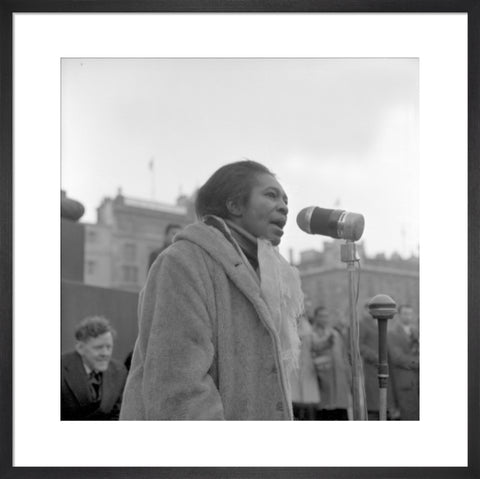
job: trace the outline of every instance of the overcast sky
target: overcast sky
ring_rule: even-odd
[[[82,202],[87,209],[82,221],[96,222],[96,208],[105,196],[114,197],[120,186],[125,196],[174,204],[179,193],[192,194],[220,165],[247,158],[263,163],[274,172],[289,196],[290,214],[280,248],[286,258],[291,247],[297,259],[299,251],[312,248],[321,250],[325,238],[306,234],[297,228],[295,217],[303,207],[313,205],[362,213],[365,217],[365,230],[362,240],[368,255],[397,252],[405,257],[418,252],[419,184],[418,60],[412,59],[196,59],[63,59],[62,64],[62,186],[69,196]],[[148,169],[152,158],[154,162],[153,172]]]

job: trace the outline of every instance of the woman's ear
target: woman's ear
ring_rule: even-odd
[[[238,217],[242,216],[243,212],[243,209],[239,204],[238,200],[233,199],[230,199],[226,201],[226,206],[229,213],[231,215],[234,217]]]

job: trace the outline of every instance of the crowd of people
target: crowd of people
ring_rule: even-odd
[[[352,378],[349,345],[349,327],[343,322],[335,319],[324,306],[318,306],[310,317],[306,316],[300,321],[299,332],[302,343],[299,369],[292,377],[294,409],[295,418],[299,420],[353,420],[352,401]],[[392,420],[419,420],[419,336],[418,321],[415,317],[413,307],[407,304],[401,304],[398,309],[398,314],[389,322],[387,335],[389,374],[387,389],[387,419]],[[378,324],[365,307],[364,313],[359,320],[359,347],[362,360],[362,382],[365,388],[361,392],[366,409],[368,420],[379,420],[378,339]]]
[[[125,366],[112,358],[115,333],[106,319],[99,316],[86,318],[77,326],[75,351],[62,355],[62,384],[61,419],[69,420],[352,420],[351,374],[348,346],[348,325],[337,322],[327,308],[319,306],[309,315],[306,310],[298,272],[277,252],[288,214],[288,197],[275,175],[262,164],[246,160],[220,167],[199,190],[195,205],[198,221],[182,229],[176,227],[174,243],[154,255],[146,283],[139,297],[139,330],[134,349]],[[418,329],[411,306],[404,305],[389,326],[391,377],[389,415],[390,419],[418,419]],[[370,419],[378,419],[378,406],[368,381],[376,374],[375,327],[366,315],[360,322],[360,340],[365,373],[365,390]]]

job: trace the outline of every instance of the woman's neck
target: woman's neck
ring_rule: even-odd
[[[237,242],[249,261],[251,263],[255,270],[258,268],[257,245],[257,241],[255,237],[249,233],[243,228],[239,226],[231,220],[225,219],[225,221],[229,227],[233,237]]]

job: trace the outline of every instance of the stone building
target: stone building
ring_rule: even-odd
[[[389,259],[382,254],[372,257],[366,257],[363,243],[358,243],[356,247],[360,266],[357,270],[355,280],[355,292],[359,286],[358,293],[357,310],[359,315],[362,314],[364,304],[375,295],[383,293],[392,297],[398,305],[405,303],[411,304],[418,315],[419,309],[419,257],[414,257],[403,259],[395,253]],[[299,269],[304,293],[311,302],[313,308],[320,305],[327,307],[340,321],[348,321],[349,315],[349,296],[347,267],[346,263],[341,262],[340,249],[342,242],[336,240],[324,244],[324,251],[309,250],[300,253],[300,262],[296,265]]]
[[[123,361],[132,348],[137,334],[137,316],[138,293],[105,287],[100,287],[85,283],[85,236],[86,224],[79,221],[84,212],[84,206],[79,202],[67,197],[66,192],[62,190],[61,195],[61,299],[60,303],[61,311],[61,353],[75,349],[75,330],[78,322],[88,316],[98,315],[106,317],[112,324],[117,333],[113,355],[118,360]]]
[[[175,205],[171,205],[150,201],[126,197],[120,191],[115,198],[105,198],[97,209],[97,222],[93,224],[85,224],[85,263],[84,280],[86,284],[131,291],[139,291],[145,282],[149,265],[149,258],[152,252],[162,246],[164,241],[165,231],[168,225],[173,224],[184,226],[194,221],[193,203],[185,196],[180,197]]]

